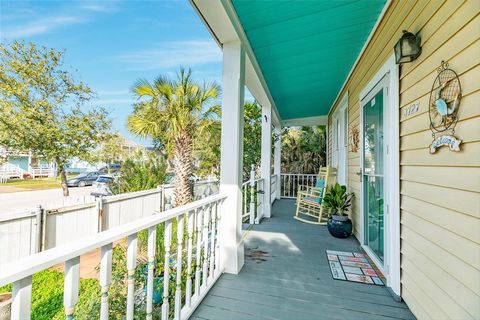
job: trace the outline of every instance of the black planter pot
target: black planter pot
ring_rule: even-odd
[[[328,219],[327,226],[328,230],[332,236],[339,238],[348,238],[352,233],[352,221],[346,216],[340,216],[334,215]]]

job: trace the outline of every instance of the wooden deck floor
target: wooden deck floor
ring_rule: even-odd
[[[273,207],[273,217],[255,226],[247,232],[245,240],[245,264],[239,275],[223,274],[190,319],[232,320],[241,319],[286,319],[290,320],[313,319],[416,319],[405,304],[394,301],[385,287],[334,280],[331,276],[325,253],[325,249],[360,252],[359,244],[354,237],[347,239],[336,239],[330,236],[325,227],[305,224],[293,219],[294,207],[293,200],[277,200]]]

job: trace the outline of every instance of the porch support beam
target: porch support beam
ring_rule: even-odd
[[[264,189],[263,216],[267,218],[271,218],[271,203],[270,199],[271,191],[271,170],[272,148],[272,109],[270,104],[263,104],[262,107],[262,123],[261,146],[261,176],[264,180]]]
[[[275,192],[276,196],[276,200],[281,198],[281,127],[280,125],[276,125],[274,129],[275,136],[277,137],[274,144],[274,174],[276,177],[276,188]]]
[[[226,273],[238,274],[244,263],[244,245],[242,241],[242,202],[243,146],[243,113],[245,78],[245,54],[239,40],[223,44],[223,96],[221,130],[221,154],[220,177],[220,193],[227,195],[222,207],[223,213],[219,226],[222,246],[221,251],[221,263]]]

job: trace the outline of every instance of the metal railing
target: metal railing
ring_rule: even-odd
[[[32,287],[32,275],[62,263],[64,264],[64,302],[66,319],[73,319],[75,307],[79,299],[80,257],[93,250],[100,250],[101,256],[99,274],[99,283],[101,287],[100,306],[100,319],[107,320],[109,312],[109,300],[108,291],[112,281],[112,253],[114,244],[127,237],[127,247],[126,252],[128,280],[123,283],[127,287],[126,320],[133,319],[138,292],[145,292],[137,287],[134,278],[137,262],[143,260],[137,255],[138,245],[138,233],[148,229],[147,249],[146,249],[148,273],[146,282],[145,307],[147,318],[151,318],[154,306],[153,297],[154,281],[158,275],[163,275],[163,298],[161,309],[162,319],[169,319],[171,314],[177,319],[187,319],[193,312],[223,271],[220,258],[221,230],[218,228],[222,213],[222,206],[225,196],[214,195],[189,204],[139,219],[133,222],[39,253],[29,256],[0,268],[0,287],[13,283],[11,311],[11,319],[31,319]],[[164,255],[157,254],[157,225],[163,229],[163,240],[160,248],[164,250]],[[177,226],[176,234],[172,235],[174,220]],[[172,236],[176,238],[176,248],[172,248]],[[155,265],[163,265],[163,271],[156,270]],[[171,281],[175,288],[174,292],[169,292]],[[182,259],[184,252],[187,256]]]
[[[317,178],[317,174],[307,174],[285,173],[281,173],[281,198],[296,198],[297,192],[301,186],[315,186]]]

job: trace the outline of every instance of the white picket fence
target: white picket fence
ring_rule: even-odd
[[[127,237],[127,270],[128,280],[127,284],[126,319],[133,319],[136,293],[142,288],[136,288],[133,279],[137,265],[137,233],[143,230],[148,230],[148,269],[145,300],[146,319],[151,319],[154,306],[153,301],[157,236],[157,226],[161,226],[165,229],[162,244],[165,253],[161,260],[164,264],[163,279],[163,303],[161,307],[162,319],[170,319],[169,313],[173,312],[174,319],[188,319],[224,270],[224,259],[221,255],[224,228],[220,228],[222,212],[222,206],[225,196],[215,195],[161,213],[152,212],[141,218],[127,224],[62,245],[49,250],[32,255],[0,267],[0,287],[12,283],[11,319],[31,319],[32,278],[34,274],[60,264],[64,264],[64,307],[66,319],[72,319],[79,296],[80,264],[80,256],[97,249],[101,251],[100,276],[101,296],[97,297],[100,302],[100,319],[107,320],[109,313],[109,297],[108,292],[112,279],[112,258],[113,244]],[[176,234],[172,234],[172,226],[175,220],[178,224]],[[172,236],[177,238],[177,246],[172,248]],[[171,256],[176,256],[172,267]],[[187,241],[183,242],[185,229]],[[168,291],[175,284],[173,292]],[[182,283],[187,283],[184,289]]]
[[[43,250],[49,249],[134,221],[150,215],[154,212],[160,212],[170,208],[173,200],[173,186],[167,185],[155,189],[135,192],[101,198],[85,197],[66,201],[68,205],[64,203],[51,203],[43,207],[37,207],[27,211],[8,214],[0,216],[0,266],[7,263]],[[218,182],[198,182],[194,188],[195,200],[200,199],[218,192]]]

